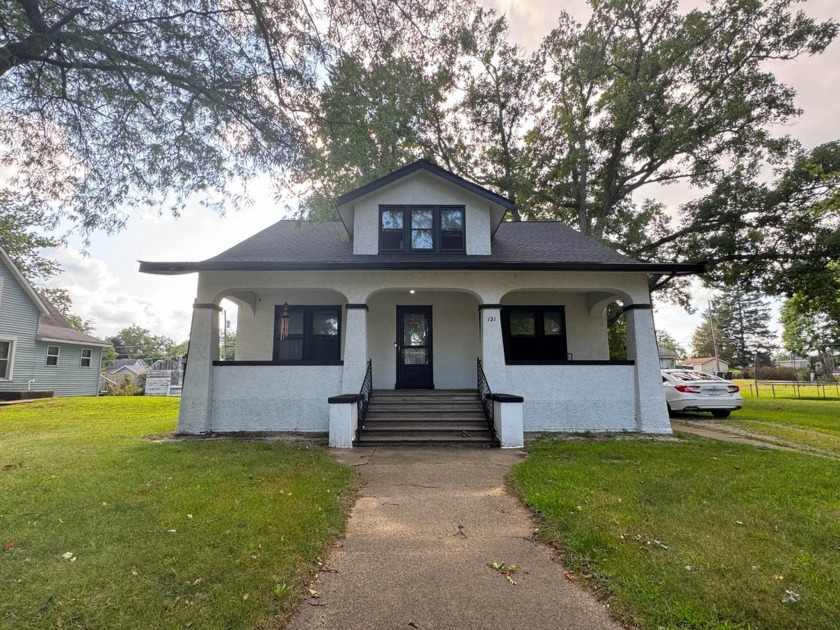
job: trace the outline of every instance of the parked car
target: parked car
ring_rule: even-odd
[[[669,411],[710,411],[715,418],[727,418],[731,412],[742,408],[742,397],[739,391],[739,387],[728,380],[703,372],[680,369],[663,369],[661,371],[667,406]]]

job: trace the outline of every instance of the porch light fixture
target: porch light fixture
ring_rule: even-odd
[[[414,289],[410,289],[412,290],[409,290],[410,295],[411,294],[415,294],[415,290]]]
[[[288,303],[284,303],[282,310],[280,321],[280,329],[279,336],[281,341],[285,340],[288,336],[289,332],[289,310]]]

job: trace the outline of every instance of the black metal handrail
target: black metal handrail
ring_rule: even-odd
[[[482,364],[481,359],[477,357],[477,388],[484,413],[491,435],[493,441],[497,442],[494,418],[494,404],[491,398],[492,392],[487,381]]]
[[[372,395],[372,361],[370,358],[367,363],[367,368],[359,394],[359,399],[357,402],[357,419],[356,440],[357,444],[361,437],[361,433],[368,408],[369,402]]]

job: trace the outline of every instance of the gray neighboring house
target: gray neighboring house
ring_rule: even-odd
[[[146,372],[149,366],[143,359],[126,358],[122,359],[116,359],[113,364],[107,370],[107,374],[132,378],[135,382],[139,381],[139,377]]]
[[[55,396],[97,396],[102,350],[110,344],[98,338],[75,330],[49,301],[38,293],[19,271],[4,250],[0,247],[0,391],[43,390],[53,391]]]

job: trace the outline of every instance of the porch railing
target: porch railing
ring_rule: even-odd
[[[366,416],[370,399],[372,395],[372,360],[368,359],[365,376],[359,394],[359,399],[357,402],[357,426],[355,439],[357,443],[360,439],[364,421]]]
[[[477,388],[483,410],[491,435],[493,442],[497,442],[497,438],[494,419],[494,404],[491,398],[492,392],[487,381],[482,364],[481,359],[477,357]]]

